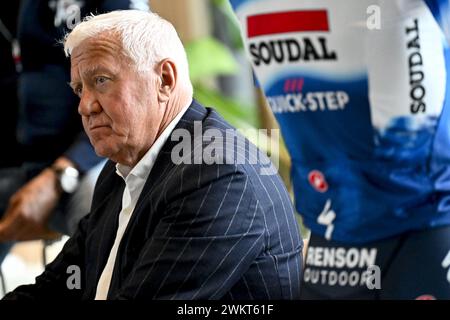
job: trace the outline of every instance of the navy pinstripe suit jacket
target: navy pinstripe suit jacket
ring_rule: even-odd
[[[294,299],[299,298],[302,243],[289,196],[278,175],[260,175],[261,164],[174,164],[171,160],[171,151],[178,142],[169,140],[163,147],[148,178],[119,247],[113,275],[108,295],[108,299]],[[77,232],[65,245],[61,253],[36,280],[36,285],[19,287],[5,298],[56,299],[69,298],[93,300],[99,278],[108,258],[116,234],[124,184],[123,180],[115,173],[115,163],[107,162],[97,182],[90,214],[81,221]],[[203,107],[194,101],[177,126],[193,133],[195,121],[201,121],[204,130],[217,129],[221,132],[232,128],[214,111]],[[67,290],[67,280],[72,274],[67,271],[70,265],[79,266],[81,271],[81,289]],[[242,151],[234,150],[235,155]]]

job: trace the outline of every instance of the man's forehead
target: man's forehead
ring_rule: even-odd
[[[111,41],[100,39],[86,39],[77,46],[73,51],[71,57],[71,61],[72,73],[84,72],[84,73],[101,70],[105,71],[107,70],[111,71],[119,67],[126,58],[122,52],[121,46]]]
[[[81,59],[86,56],[99,55],[108,55],[117,56],[123,54],[123,49],[121,44],[117,40],[110,39],[103,37],[97,38],[89,38],[82,41],[78,46],[73,49],[71,56],[71,60],[74,61]]]

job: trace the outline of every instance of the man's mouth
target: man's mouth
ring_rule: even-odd
[[[91,131],[98,129],[105,128],[109,128],[109,126],[107,125],[96,125],[94,126],[93,126],[88,130]]]

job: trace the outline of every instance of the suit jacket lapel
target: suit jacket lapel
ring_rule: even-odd
[[[105,186],[112,187],[113,191],[109,190],[109,195],[104,198],[97,206],[92,208],[91,213],[91,224],[96,227],[90,231],[86,243],[88,252],[88,256],[92,260],[87,262],[90,266],[87,270],[87,284],[89,288],[87,295],[93,300],[99,279],[108,259],[114,242],[118,227],[118,218],[122,205],[122,197],[124,188],[124,184],[118,176],[115,177],[116,173],[113,171],[108,178],[116,182],[105,183]]]

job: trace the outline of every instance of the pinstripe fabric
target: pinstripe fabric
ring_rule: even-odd
[[[290,199],[284,186],[278,175],[261,175],[261,164],[173,164],[170,157],[171,150],[177,142],[168,140],[161,151],[145,185],[119,247],[108,298],[113,299],[298,299],[300,290],[301,256],[302,244]],[[19,288],[15,293],[15,297],[33,296],[33,292],[41,291],[51,296],[57,294],[51,290],[58,290],[59,298],[67,293],[59,282],[63,280],[59,274],[75,261],[82,266],[83,287],[77,298],[92,299],[95,293],[95,288],[113,243],[121,203],[116,198],[123,190],[123,182],[114,172],[114,163],[108,162],[97,183],[91,214],[81,222],[78,232],[67,243],[62,252],[38,279],[36,286]],[[193,121],[202,121],[203,130],[216,129],[224,132],[231,127],[213,110],[204,108],[194,101],[177,126],[193,133]],[[245,150],[234,150],[235,157],[254,158],[255,154]]]

